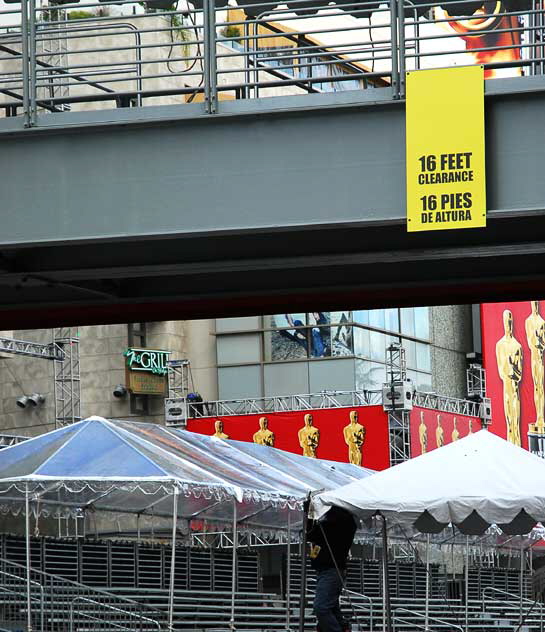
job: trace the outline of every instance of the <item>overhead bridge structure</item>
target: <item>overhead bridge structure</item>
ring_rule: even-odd
[[[0,329],[279,312],[294,308],[432,304],[532,297],[542,292],[545,275],[545,135],[544,14],[537,4],[484,6],[478,17],[456,18],[459,24],[485,23],[480,51],[487,51],[485,98],[488,226],[482,229],[407,234],[405,215],[405,72],[415,68],[471,62],[461,38],[446,30],[456,20],[442,7],[391,0],[389,5],[359,2],[325,8],[308,0],[293,0],[288,9],[256,2],[244,13],[207,2],[201,6],[122,15],[117,3],[36,6],[33,0],[0,11]],[[499,36],[509,34],[509,47]]]

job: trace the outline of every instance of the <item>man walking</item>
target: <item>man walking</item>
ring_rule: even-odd
[[[344,583],[348,556],[356,530],[356,521],[351,513],[339,507],[332,507],[323,518],[317,521],[309,521],[308,540],[311,544],[310,552],[311,566],[317,571],[317,579],[314,603],[314,612],[317,618],[319,632],[348,632],[348,625],[341,613],[339,599]]]

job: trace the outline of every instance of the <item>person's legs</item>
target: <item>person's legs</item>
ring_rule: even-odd
[[[317,619],[320,632],[343,632],[343,626],[339,621],[337,617],[337,610],[340,615],[339,602],[339,598],[342,588],[342,580],[339,576],[335,568],[318,571],[315,597],[314,602],[314,612]]]

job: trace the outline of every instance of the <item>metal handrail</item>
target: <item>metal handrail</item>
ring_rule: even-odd
[[[505,595],[513,598],[519,602],[526,602],[533,605],[539,605],[540,609],[543,610],[543,604],[539,603],[534,600],[523,597],[514,593],[511,593],[502,589],[490,586],[488,586],[483,589],[483,595],[482,599],[483,607],[483,612],[485,609],[485,604],[486,596],[487,592],[493,592]]]
[[[425,620],[430,621],[436,622],[459,631],[460,632],[464,632],[463,627],[445,620],[440,619],[435,617],[426,616],[421,613],[404,608],[395,608],[393,611],[393,618],[394,628],[396,621],[405,622],[425,630],[427,629],[426,625],[422,626],[416,623],[406,621],[396,615],[397,612],[402,612],[413,615]]]
[[[4,586],[0,586],[0,590],[14,594],[22,597],[26,597],[27,581],[25,578],[0,570],[0,575],[4,577],[9,577],[18,581],[22,582],[23,586],[21,591],[12,590]],[[30,584],[36,586],[40,591],[40,617],[41,629],[44,630],[44,612],[45,594],[44,587],[40,583],[30,579]],[[30,597],[33,601],[32,593]]]
[[[369,610],[369,631],[373,632],[374,626],[374,606],[372,598],[367,595],[362,594],[345,588],[343,592],[349,595],[354,595],[369,601],[369,607],[358,603],[354,604],[349,597],[349,605],[353,608],[361,610]]]
[[[62,584],[75,587],[80,590],[91,591],[97,594],[139,607],[141,607],[141,603],[126,597],[122,597],[102,589],[91,586],[37,569],[31,569],[31,572],[50,580],[54,580]],[[26,573],[26,566],[11,561],[0,557],[0,566],[10,565],[20,569]],[[151,606],[146,605],[147,609],[162,615],[162,611]],[[13,576],[23,580],[20,576],[14,575]],[[41,585],[38,581],[34,583]],[[7,571],[0,571],[8,574]]]
[[[543,632],[543,604],[538,602],[537,600],[532,600],[516,594],[497,588],[490,586],[484,588],[482,600],[482,609],[484,614],[486,606],[486,592],[493,592],[512,597],[517,601],[520,607],[525,602],[532,606],[526,612],[527,616],[536,606],[539,606],[539,613],[540,632]],[[521,609],[520,615],[521,621],[521,625],[524,616]],[[493,600],[497,603],[501,604],[505,602],[499,600]]]
[[[135,618],[141,622],[145,621],[156,627],[159,631],[162,629],[159,622],[147,617],[123,610],[114,606],[96,601],[87,597],[79,596],[73,599],[70,604],[70,632],[74,632],[74,606],[76,602],[83,602],[92,604],[106,610],[115,612],[122,615]],[[102,620],[100,619],[91,617],[91,615],[79,612],[82,616],[96,620]],[[112,621],[108,623],[112,626]],[[132,630],[129,628],[122,628],[125,629]]]

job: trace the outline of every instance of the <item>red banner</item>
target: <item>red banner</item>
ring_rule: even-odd
[[[462,438],[481,429],[481,423],[479,418],[416,407],[411,411],[410,422],[411,456],[415,457]]]
[[[188,420],[187,429],[201,434],[212,435],[216,433],[230,439],[259,442],[302,455],[304,449],[308,456],[342,462],[352,462],[376,470],[381,470],[389,467],[389,443],[387,415],[381,406],[320,409],[308,411],[201,418]]]
[[[481,316],[483,363],[486,370],[487,394],[492,399],[492,421],[490,430],[496,434],[528,449],[529,445],[528,432],[533,438],[532,452],[542,452],[545,440],[544,407],[544,369],[543,352],[545,345],[545,305],[545,301],[527,301],[523,302],[483,304],[481,308]]]

